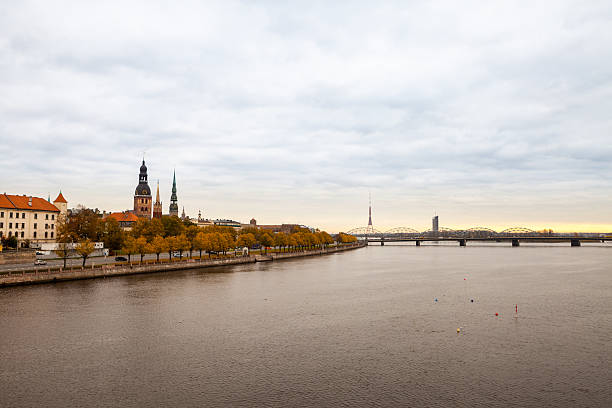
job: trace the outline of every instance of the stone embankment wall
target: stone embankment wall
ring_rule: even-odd
[[[36,259],[35,250],[31,249],[21,249],[19,250],[4,250],[0,252],[0,265],[5,264],[28,263],[34,263],[35,259]]]
[[[359,244],[343,246],[338,248],[331,248],[324,250],[318,250],[290,253],[285,253],[218,259],[205,259],[201,260],[193,259],[181,262],[138,265],[107,265],[97,266],[93,265],[75,269],[68,269],[60,271],[49,268],[43,269],[37,269],[30,271],[10,272],[0,275],[0,287],[7,286],[75,280],[129,275],[147,273],[167,272],[181,270],[233,265],[279,260],[298,257],[328,254],[358,248],[366,246],[360,243]]]

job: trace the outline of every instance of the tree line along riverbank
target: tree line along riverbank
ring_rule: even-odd
[[[287,252],[271,251],[266,254],[243,256],[219,256],[214,258],[188,257],[183,259],[155,260],[133,263],[124,262],[112,264],[106,264],[66,268],[38,268],[16,272],[12,271],[0,271],[0,287],[88,279],[130,275],[137,274],[166,272],[189,269],[194,269],[243,264],[258,262],[267,262],[309,256],[323,255],[365,247],[365,243],[361,242],[353,243],[341,244],[324,248]]]
[[[230,251],[240,248],[260,249],[265,253],[271,248],[277,248],[282,252],[293,252],[314,249],[324,249],[335,243],[342,244],[357,242],[355,237],[341,232],[333,236],[324,231],[312,231],[307,228],[295,227],[289,232],[274,232],[254,226],[243,228],[238,231],[232,227],[216,226],[200,227],[188,220],[182,220],[175,216],[164,216],[160,219],[150,219],[142,218],[135,222],[129,231],[123,229],[116,220],[111,217],[103,218],[93,210],[81,207],[59,220],[57,228],[58,246],[54,252],[58,258],[63,259],[66,268],[66,260],[75,255],[83,258],[82,266],[86,266],[87,259],[94,251],[94,242],[103,242],[105,248],[109,249],[112,255],[125,255],[130,263],[132,256],[140,256],[141,263],[146,254],[155,254],[158,262],[161,253],[167,253],[171,259],[173,253],[178,253],[181,259],[187,252],[192,259],[194,253],[220,254],[226,255]]]

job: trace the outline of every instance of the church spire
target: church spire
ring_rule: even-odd
[[[177,196],[176,181],[175,170],[173,173],[173,181],[171,199],[171,203],[170,205],[169,212],[171,216],[173,215],[178,217],[178,203]]]
[[[157,184],[156,199],[153,205],[153,218],[156,218],[161,219],[162,215],[162,203],[160,202],[159,185],[159,181],[158,179]]]

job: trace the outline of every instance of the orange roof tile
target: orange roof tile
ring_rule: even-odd
[[[12,195],[4,194],[0,196],[0,207],[5,208],[12,208],[22,210],[31,210],[44,211],[59,212],[59,209],[54,205],[50,203],[46,200],[42,198],[36,197]],[[30,197],[31,199],[31,206],[30,203]]]
[[[55,202],[67,203],[60,190],[59,196],[58,194],[57,198],[52,202],[56,203]]]
[[[138,221],[138,217],[132,213],[130,212],[116,212],[114,213],[108,214],[107,217],[109,217],[113,218],[119,222],[134,222]]]

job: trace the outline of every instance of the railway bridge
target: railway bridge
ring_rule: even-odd
[[[498,232],[492,229],[484,227],[476,227],[460,230],[456,230],[440,227],[437,231],[432,230],[422,231],[407,227],[398,227],[382,232],[370,226],[351,229],[348,233],[370,244],[379,244],[383,247],[385,243],[398,242],[414,242],[416,246],[420,246],[422,242],[456,242],[461,246],[466,246],[469,241],[492,242],[508,242],[514,247],[518,247],[523,242],[556,243],[566,242],[575,247],[579,247],[583,243],[597,243],[612,241],[612,236],[604,234],[591,233],[575,234],[553,233],[552,231],[542,232],[535,231],[528,228],[520,227],[509,228]]]

